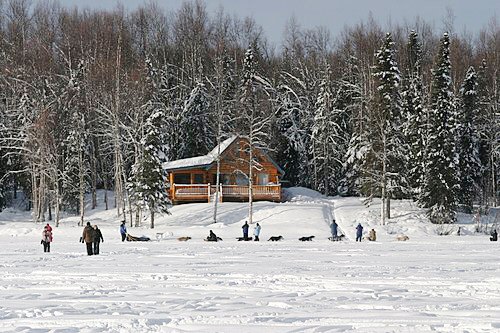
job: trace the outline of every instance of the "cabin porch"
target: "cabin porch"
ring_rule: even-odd
[[[178,184],[174,183],[170,185],[170,198],[175,205],[175,203],[190,202],[211,202],[216,200],[216,185],[206,184]],[[227,185],[219,184],[219,202],[232,201],[248,201],[249,195],[249,187],[244,185]],[[281,184],[273,184],[271,185],[253,185],[253,200],[262,200],[278,202],[281,201]]]

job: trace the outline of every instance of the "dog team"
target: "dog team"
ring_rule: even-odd
[[[239,241],[259,241],[259,237],[261,230],[261,226],[257,222],[254,228],[254,237],[249,237],[249,226],[246,220],[242,227],[243,237],[237,237],[236,239]],[[344,239],[345,235],[343,234],[338,235],[338,225],[334,218],[330,225],[331,235],[328,239],[332,241],[340,241]],[[356,241],[362,241],[363,228],[360,222],[356,228]],[[216,242],[222,240],[222,239],[214,234],[212,230],[210,230],[210,233],[204,241],[214,241]],[[371,229],[366,239],[370,241],[376,241],[376,231],[373,229]],[[313,235],[309,236],[304,236],[297,239],[300,241],[311,241],[316,237]],[[280,234],[279,236],[271,236],[267,241],[280,241],[284,239]],[[186,241],[192,237],[179,237],[178,240],[181,241]],[[406,239],[397,239],[400,240],[408,240],[409,238],[405,235]]]

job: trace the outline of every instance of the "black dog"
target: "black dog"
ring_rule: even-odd
[[[237,240],[240,241],[251,241],[254,239],[251,237],[246,237],[248,238],[241,237],[237,237]]]
[[[312,239],[316,236],[306,236],[308,237],[303,237],[299,238],[299,241],[312,241]]]
[[[283,238],[280,234],[280,236],[274,236],[270,237],[268,241],[278,241],[283,240]]]
[[[344,239],[345,235],[343,234],[342,234],[338,236],[334,238],[335,237],[329,237],[328,239],[332,241],[342,241]]]

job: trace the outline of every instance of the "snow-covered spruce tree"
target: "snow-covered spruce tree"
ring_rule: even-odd
[[[363,88],[362,76],[360,72],[358,59],[350,55],[345,61],[345,66],[343,72],[343,78],[341,84],[342,94],[341,105],[348,117],[348,121],[346,134],[346,152],[343,161],[343,178],[341,181],[341,193],[344,195],[359,195],[361,184],[361,169],[369,146],[367,140],[365,125],[366,120],[364,116],[367,103],[365,101],[366,97]]]
[[[422,54],[420,41],[416,32],[412,30],[409,35],[406,49],[408,62],[406,65],[402,88],[402,102],[404,125],[404,133],[408,147],[408,163],[407,167],[408,173],[408,181],[412,197],[417,198],[422,191],[422,186],[425,172],[426,128],[426,111],[424,105],[424,97],[421,68]]]
[[[163,144],[162,140],[164,127],[164,115],[156,109],[147,119],[144,126],[144,135],[141,141],[143,152],[142,158],[137,160],[133,167],[128,188],[131,193],[132,200],[138,204],[143,209],[148,209],[150,213],[150,228],[154,228],[155,222],[155,213],[164,213],[169,214],[168,208],[170,203],[167,193],[166,186],[166,173],[162,166],[164,159],[162,150]]]
[[[276,156],[277,161],[285,170],[287,179],[293,186],[301,186],[312,187],[313,183],[312,170],[311,133],[315,109],[316,87],[316,78],[303,63],[299,63],[297,69],[293,72],[284,72],[280,77],[280,84],[277,89],[276,116],[276,126],[278,141]]]
[[[341,111],[336,108],[339,95],[339,90],[334,90],[331,81],[331,74],[329,66],[327,65],[321,82],[316,104],[316,110],[313,122],[312,131],[312,145],[315,189],[326,195],[333,195],[337,193],[342,166],[341,162],[345,152],[341,149],[344,147],[343,132],[345,128],[341,126],[342,122]]]
[[[427,214],[432,223],[441,224],[454,223],[456,219],[456,214],[458,186],[458,169],[455,145],[456,124],[457,122],[453,95],[452,91],[450,53],[450,39],[446,32],[441,39],[433,73],[429,118],[428,139],[423,193],[420,198],[420,203],[428,210]]]
[[[463,83],[460,90],[460,104],[458,108],[458,117],[459,122],[458,129],[458,144],[457,148],[458,156],[458,163],[460,179],[460,189],[458,194],[459,202],[466,213],[472,213],[473,201],[477,192],[476,189],[479,176],[480,164],[478,147],[479,139],[477,134],[475,125],[478,114],[477,101],[477,76],[473,67],[470,67],[467,72]]]
[[[272,116],[266,112],[266,108],[267,104],[270,100],[269,95],[272,90],[272,87],[268,80],[257,74],[257,59],[253,46],[246,50],[243,66],[243,76],[240,89],[239,103],[241,114],[239,121],[239,136],[246,141],[244,149],[244,156],[243,161],[249,168],[245,170],[239,170],[248,178],[249,210],[248,222],[253,224],[253,192],[254,172],[260,169],[261,167],[258,157],[254,155],[255,149],[268,150],[268,146],[270,127]]]
[[[363,165],[363,190],[370,200],[375,196],[381,196],[381,224],[385,224],[386,218],[390,218],[390,197],[401,197],[407,190],[406,176],[404,168],[406,164],[405,157],[407,149],[402,132],[402,115],[400,89],[400,73],[395,58],[394,42],[390,33],[387,33],[382,46],[376,53],[376,63],[373,76],[376,78],[377,90],[372,108],[368,114],[369,121],[367,125],[368,134],[367,139],[369,146]]]
[[[188,98],[185,102],[180,122],[181,136],[180,154],[181,158],[191,157],[205,154],[213,148],[215,139],[210,111],[210,106],[208,94],[205,84],[202,82],[197,82],[196,86],[191,91]]]

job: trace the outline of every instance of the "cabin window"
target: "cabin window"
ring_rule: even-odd
[[[248,185],[248,177],[246,175],[239,173],[237,173],[235,179],[236,185]]]
[[[202,174],[194,174],[193,177],[193,184],[203,184],[204,182],[204,175]]]
[[[231,176],[228,174],[221,174],[220,177],[220,179],[223,185],[230,185],[231,183]]]
[[[257,184],[260,185],[267,185],[269,182],[269,175],[265,173],[259,173],[257,176]]]
[[[179,184],[191,184],[190,174],[188,173],[177,173],[175,174],[174,175],[174,183]]]

